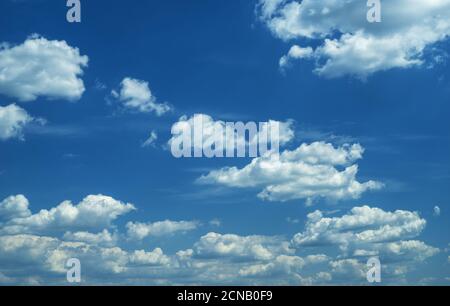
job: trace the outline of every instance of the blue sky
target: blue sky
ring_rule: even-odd
[[[0,283],[65,283],[64,259],[81,256],[85,283],[174,284],[365,284],[365,257],[356,253],[363,250],[379,256],[384,267],[385,284],[448,284],[450,273],[448,208],[450,176],[449,113],[450,76],[447,62],[450,28],[445,22],[439,30],[433,20],[411,25],[420,12],[439,21],[448,20],[449,1],[441,0],[433,8],[421,3],[405,12],[386,4],[384,21],[376,26],[337,14],[343,8],[331,1],[234,1],[82,1],[82,23],[67,23],[65,1],[5,1],[0,3],[0,43],[6,43],[0,49],[0,202]],[[256,180],[260,177],[244,177],[233,186],[215,180],[213,171],[227,167],[245,168],[252,159],[175,159],[167,148],[173,123],[196,114],[206,114],[215,120],[242,121],[292,120],[295,137],[281,149],[290,151],[316,143],[332,145],[335,150],[359,143],[364,149],[363,155],[350,163],[358,166],[357,182],[379,181],[384,187],[337,199],[319,194],[309,206],[306,198],[268,201],[257,196],[271,181],[247,189],[245,180]],[[149,89],[156,105],[169,105],[170,111],[160,114],[126,107],[121,91],[126,77]],[[288,27],[282,22],[288,10],[319,9],[330,9],[329,16],[299,15]],[[295,45],[301,50],[315,50],[308,56],[290,58],[288,66],[280,67],[279,60]],[[321,221],[329,226],[310,247],[305,241]],[[136,240],[126,223],[141,224],[148,233]],[[367,8],[354,0],[348,4],[364,21]],[[41,58],[27,48],[26,41],[40,43]],[[376,235],[379,239],[349,242],[360,233]],[[331,53],[324,37],[335,41],[342,53]],[[141,146],[154,130],[157,141],[148,147]],[[363,224],[339,228],[353,216]],[[6,108],[14,104],[27,114],[18,122],[18,108]],[[198,184],[199,177],[211,175],[209,184]],[[105,230],[113,237],[106,242],[98,234]],[[72,201],[72,210],[58,205],[65,200]],[[106,209],[98,214],[83,211],[83,205],[95,211]],[[83,74],[70,71],[67,64],[82,70]],[[295,190],[305,188],[288,178]],[[340,172],[342,165],[323,165]],[[7,131],[13,121],[17,123],[13,133]],[[321,218],[308,215],[321,210]],[[368,206],[362,213],[351,209]],[[27,90],[36,96],[23,98]],[[334,20],[331,27],[322,20]],[[78,210],[78,217],[68,214]],[[125,208],[131,202],[135,209]],[[391,228],[396,234],[385,234]]]

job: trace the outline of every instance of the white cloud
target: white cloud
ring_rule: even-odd
[[[322,142],[316,142],[311,144],[303,144],[294,151],[286,150],[279,155],[274,152],[269,152],[264,156],[253,159],[251,163],[241,169],[235,167],[222,169],[213,171],[199,179],[199,183],[216,184],[240,188],[263,188],[258,197],[264,200],[273,201],[285,201],[301,199],[306,199],[309,203],[318,198],[324,198],[332,200],[358,199],[365,191],[381,189],[382,183],[371,181],[360,183],[355,179],[358,172],[358,166],[352,163],[362,158],[364,150],[359,144],[341,146],[336,148],[330,144]],[[343,166],[343,170],[338,169]]]
[[[283,56],[280,60],[279,64],[280,68],[284,68],[288,66],[289,66],[291,61],[297,59],[305,59],[312,57],[314,53],[314,50],[310,47],[303,48],[297,45],[293,45],[295,46],[292,46],[287,55]]]
[[[23,130],[29,123],[33,122],[34,118],[29,115],[25,110],[14,104],[4,107],[0,105],[0,140],[6,140],[15,138],[19,139],[23,139]]]
[[[315,247],[336,246],[348,256],[364,257],[371,256],[381,256],[383,262],[396,261],[422,261],[436,254],[439,250],[429,246],[420,241],[408,240],[419,236],[425,228],[427,222],[420,217],[418,213],[407,211],[398,210],[394,212],[387,212],[380,209],[364,206],[353,208],[350,213],[339,217],[327,218],[319,211],[309,214],[305,231],[295,235],[292,241],[295,246],[299,248]]]
[[[0,204],[0,221],[6,221],[17,218],[24,218],[28,217],[32,214],[29,209],[29,203],[26,197],[22,195],[15,196],[11,196],[3,200]]]
[[[357,281],[360,281],[366,278],[366,268],[364,264],[355,259],[345,259],[341,260],[330,261],[331,273],[334,278],[347,280],[348,279],[353,279]]]
[[[170,263],[170,259],[168,256],[164,255],[163,251],[159,248],[157,248],[151,252],[147,252],[143,250],[135,251],[135,252],[131,254],[130,259],[131,263],[134,264],[139,265],[152,266],[156,265],[158,266],[162,265],[166,265]]]
[[[110,227],[112,222],[118,217],[135,209],[132,204],[125,204],[110,197],[99,195],[90,195],[78,204],[74,205],[69,201],[65,201],[56,207],[49,210],[41,210],[39,213],[23,217],[16,217],[8,220],[0,231],[1,233],[16,234],[29,234],[46,233],[56,231],[84,230],[97,229],[102,229]]]
[[[31,235],[14,235],[12,236],[0,236],[0,262],[6,263],[7,262],[13,262],[17,265],[35,265],[41,266],[45,260],[49,250],[56,248],[59,244],[58,239],[50,237],[42,237]]]
[[[50,40],[34,35],[26,40],[23,44],[15,46],[9,46],[7,43],[0,47],[0,93],[24,101],[31,101],[36,100],[40,96],[52,99],[57,99],[76,100],[80,99],[85,90],[83,80],[78,77],[83,74],[83,68],[87,66],[88,62],[88,56],[81,56],[78,49],[70,46],[64,41]]]
[[[225,257],[237,260],[268,260],[274,258],[276,254],[283,253],[292,253],[287,242],[281,241],[275,237],[255,236],[250,236],[244,237],[230,234],[224,235],[211,232],[201,238],[194,246],[194,250],[195,256],[202,258],[220,258]]]
[[[295,0],[261,0],[259,4],[260,10],[260,17],[274,35],[282,40],[287,41],[303,39],[320,45],[311,53],[306,51],[307,58],[313,58],[316,62],[316,73],[325,77],[340,77],[346,75],[352,75],[363,78],[373,73],[394,68],[407,68],[420,65],[426,61],[426,48],[436,43],[447,39],[450,33],[450,0],[423,1],[419,0],[402,0],[382,2],[382,23],[370,24],[366,19],[368,8],[365,1],[353,0],[346,1],[326,0],[322,1],[306,0],[301,1]]]
[[[161,116],[167,112],[171,111],[171,107],[166,103],[157,103],[156,97],[152,93],[147,82],[140,80],[127,77],[123,79],[120,85],[120,92],[112,91],[113,96],[121,101],[124,107],[128,109],[137,111],[145,113],[155,112],[157,116]]]
[[[295,245],[302,246],[309,246],[329,244],[341,245],[345,247],[351,244],[368,242],[369,243],[376,243],[416,237],[422,232],[426,225],[426,221],[420,217],[417,213],[405,211],[386,212],[378,208],[372,208],[367,206],[353,208],[350,213],[341,217],[336,217],[330,218],[324,217],[320,211],[316,211],[308,215],[308,220],[306,224],[306,230],[302,233],[295,235],[293,241]]]
[[[63,241],[78,242],[83,242],[87,244],[94,245],[107,246],[111,247],[116,245],[118,238],[116,234],[111,234],[108,230],[104,229],[104,230],[96,234],[87,232],[66,232],[63,237]]]
[[[141,240],[151,236],[158,237],[170,235],[179,232],[185,232],[195,230],[198,226],[198,222],[190,221],[173,221],[167,220],[159,222],[149,223],[130,222],[126,224],[127,230],[127,234],[129,238],[136,240]]]

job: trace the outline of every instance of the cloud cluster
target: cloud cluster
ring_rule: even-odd
[[[335,147],[331,144],[322,142],[316,142],[311,144],[303,144],[294,151],[286,150],[280,154],[269,152],[263,156],[253,159],[251,163],[241,169],[234,167],[215,170],[199,179],[199,183],[216,184],[238,188],[263,188],[258,197],[264,200],[273,201],[286,201],[302,199],[307,200],[310,205],[316,198],[323,198],[331,200],[357,199],[366,191],[379,189],[384,185],[375,181],[360,183],[355,179],[358,172],[358,166],[353,163],[362,158],[364,149],[358,144]]]
[[[51,99],[55,99],[76,100],[80,99],[85,90],[83,81],[80,77],[88,63],[88,56],[82,56],[77,48],[69,46],[66,41],[50,40],[36,35],[32,35],[22,44],[13,46],[6,43],[0,45],[0,93],[19,100],[23,102],[36,100],[39,97],[45,97]]]
[[[420,217],[418,213],[414,212],[398,210],[393,212],[387,212],[380,209],[367,206],[353,208],[349,213],[340,217],[326,218],[321,211],[316,211],[308,215],[305,231],[294,236],[291,242],[298,248],[304,248],[334,246],[338,247],[345,256],[364,257],[377,256],[381,258],[384,263],[395,261],[422,261],[436,254],[439,250],[420,241],[412,240],[420,235],[425,228],[427,222]]]
[[[126,77],[121,81],[119,93],[113,89],[112,93],[113,97],[117,98],[123,105],[127,109],[144,113],[154,112],[157,116],[161,116],[167,112],[171,111],[171,107],[166,103],[157,103],[157,100],[150,90],[148,82],[132,78]]]
[[[417,213],[406,211],[389,212],[366,206],[353,208],[350,212],[339,217],[327,218],[319,211],[310,214],[304,231],[289,239],[279,236],[272,236],[208,233],[199,238],[191,247],[168,254],[156,246],[146,249],[135,248],[130,236],[139,239],[152,235],[167,235],[190,230],[196,227],[197,223],[184,221],[180,222],[170,221],[147,223],[129,222],[127,226],[128,232],[123,234],[114,222],[119,217],[133,210],[135,206],[104,196],[89,196],[75,206],[66,201],[56,207],[33,214],[25,196],[10,196],[0,203],[0,284],[64,284],[67,259],[78,258],[82,264],[82,279],[87,284],[242,284],[301,285],[338,283],[361,284],[365,282],[366,257],[379,256],[382,263],[385,279],[405,280],[410,268],[436,254],[439,250],[417,240],[411,240],[421,234],[426,223]]]
[[[369,9],[366,5],[366,1],[352,0],[345,1],[329,0],[322,1],[306,0],[260,0],[258,6],[260,18],[275,36],[285,41],[302,40],[311,44],[311,46],[301,47],[294,45],[286,56],[279,61],[282,68],[295,59],[313,59],[316,63],[315,73],[323,77],[332,78],[348,75],[364,78],[376,72],[397,68],[408,68],[421,65],[427,61],[426,50],[431,46],[448,38],[450,31],[450,0],[426,1],[414,0],[382,1],[382,22],[374,24],[368,22],[366,16]],[[313,50],[312,45],[319,45]]]
[[[65,201],[50,210],[42,210],[38,213],[32,215],[28,207],[28,202],[26,202],[24,196],[20,196],[10,197],[0,204],[0,211],[5,207],[16,207],[16,211],[20,206],[22,218],[17,216],[8,220],[2,224],[0,231],[3,234],[44,234],[64,231],[68,229],[80,231],[87,231],[107,228],[111,226],[111,222],[115,220],[120,216],[125,214],[135,209],[134,205],[120,202],[110,197],[99,195],[91,195],[87,197],[77,205],[73,205],[70,201]]]

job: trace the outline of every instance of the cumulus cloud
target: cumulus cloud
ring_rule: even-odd
[[[27,208],[21,213],[25,216],[13,218],[7,221],[0,232],[9,234],[26,233],[40,234],[44,233],[73,230],[78,230],[80,231],[94,229],[102,229],[110,227],[112,221],[136,208],[131,204],[126,204],[109,197],[101,195],[90,195],[78,204],[74,205],[69,201],[65,201],[56,207],[49,210],[42,210],[36,214],[31,214]],[[15,207],[25,200],[21,196],[17,196],[22,201],[15,201]],[[25,209],[24,202],[21,208]]]
[[[63,237],[63,241],[76,242],[82,242],[93,245],[108,246],[114,246],[117,244],[118,238],[116,234],[105,229],[99,233],[81,232],[66,232]]]
[[[18,218],[23,218],[30,217],[31,213],[29,209],[29,204],[28,200],[25,196],[21,195],[11,196],[3,200],[0,204],[0,221],[6,221]]]
[[[22,140],[23,138],[23,131],[26,126],[35,120],[32,116],[31,116],[22,108],[14,104],[4,107],[0,105],[0,140],[14,139],[14,138]]]
[[[230,234],[224,235],[212,232],[200,238],[200,239],[194,246],[194,255],[203,258],[217,258],[226,257],[238,260],[268,260],[274,258],[275,255],[281,253],[292,253],[287,242],[283,242],[275,237],[253,236],[244,237]]]
[[[127,234],[130,239],[141,240],[151,236],[156,237],[171,235],[178,232],[185,232],[195,230],[198,226],[198,222],[190,221],[173,221],[168,220],[159,222],[149,223],[130,222],[126,224],[127,230]]]
[[[357,199],[366,191],[379,189],[384,185],[375,181],[360,183],[355,179],[358,172],[358,165],[352,164],[363,157],[364,149],[358,144],[335,147],[330,144],[322,142],[316,142],[311,144],[303,144],[294,151],[286,150],[280,154],[269,152],[261,157],[253,159],[251,163],[241,169],[234,167],[211,171],[208,175],[199,178],[199,183],[216,184],[238,188],[263,188],[258,197],[264,200],[273,201],[284,201],[304,199],[309,203],[318,198],[324,198],[332,200]]]
[[[33,101],[42,96],[52,99],[76,100],[80,99],[85,90],[84,83],[80,77],[83,73],[83,68],[87,66],[89,57],[80,55],[78,48],[69,46],[66,41],[48,40],[46,38],[33,35],[26,40],[23,44],[18,45],[0,44],[0,93],[18,99],[23,102],[28,101]]]
[[[429,246],[420,241],[410,240],[419,236],[426,226],[426,221],[420,217],[418,213],[414,212],[398,210],[394,212],[386,212],[381,209],[365,206],[354,208],[347,214],[340,217],[326,218],[319,210],[308,215],[305,231],[294,236],[292,241],[295,246],[300,248],[313,247],[338,246],[340,250],[351,256],[382,256],[383,261],[396,260],[413,260],[422,261],[436,254],[439,250]]]
[[[153,266],[168,265],[170,262],[170,258],[163,253],[162,249],[158,248],[157,248],[150,252],[147,252],[143,250],[135,251],[131,254],[130,259],[130,260],[132,264],[149,266]]]
[[[0,269],[3,283],[27,283],[29,278],[44,279],[46,284],[50,284],[58,277],[57,283],[65,283],[66,263],[69,258],[77,258],[82,262],[84,274],[94,282],[98,278],[102,279],[101,283],[115,275],[140,278],[135,274],[141,274],[144,269],[160,269],[164,267],[168,269],[176,263],[159,248],[155,248],[151,251],[145,250],[127,250],[120,246],[121,242],[121,235],[116,231],[112,232],[107,229],[117,227],[112,223],[119,217],[135,209],[134,205],[125,203],[106,196],[88,196],[76,206],[66,201],[56,207],[33,214],[30,209],[28,200],[22,195],[8,197],[0,203]],[[157,275],[159,270],[150,270],[144,274],[149,277],[153,274]],[[89,232],[82,229],[89,230],[100,229],[102,230]]]
[[[346,75],[351,75],[363,78],[376,72],[397,68],[408,68],[422,65],[427,59],[426,52],[428,47],[447,39],[450,33],[450,0],[431,1],[409,0],[388,1],[382,2],[382,23],[370,24],[366,19],[368,8],[365,1],[354,0],[344,1],[328,0],[324,1],[304,0],[261,0],[258,5],[261,19],[275,36],[287,42],[294,40],[306,40],[318,45],[313,51],[307,48],[297,56],[292,56],[291,52],[281,59],[280,64],[285,65],[288,59],[302,58],[313,59],[316,63],[315,73],[328,78],[340,77]]]
[[[306,59],[312,57],[314,53],[314,51],[311,47],[303,48],[297,45],[293,45],[286,56],[285,54],[280,60],[279,64],[280,68],[284,68],[290,65],[291,61],[301,59]]]
[[[118,92],[114,90],[112,92],[113,97],[117,98],[123,105],[127,109],[145,113],[155,112],[157,116],[161,116],[167,112],[171,111],[171,107],[166,103],[158,103],[156,98],[150,90],[148,82],[132,78],[127,77],[123,79],[120,85],[120,91]]]
[[[69,258],[78,258],[83,265],[83,271],[89,275],[95,276],[97,274],[103,275],[111,277],[120,274],[127,275],[142,266],[165,266],[170,264],[168,257],[164,255],[163,251],[158,248],[153,251],[148,252],[143,250],[127,251],[119,247],[103,247],[80,242],[63,242],[57,239],[52,239],[44,237],[28,236],[11,236],[5,238],[15,245],[7,248],[10,255],[23,253],[23,250],[31,251],[35,246],[31,246],[31,242],[43,242],[48,244],[37,248],[47,252],[40,252],[35,254],[35,258],[39,260],[39,266],[52,274],[61,274],[66,273],[66,263]],[[3,236],[0,240],[0,255],[2,251],[2,245],[7,243],[8,241],[2,241]]]

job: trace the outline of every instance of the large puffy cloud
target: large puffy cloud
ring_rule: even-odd
[[[0,140],[6,140],[15,138],[19,139],[23,139],[23,129],[29,124],[35,120],[32,116],[31,116],[22,108],[14,104],[7,106],[0,106]]]
[[[316,60],[316,73],[325,77],[339,77],[345,75],[353,75],[363,78],[373,73],[394,68],[406,68],[421,65],[427,60],[425,55],[427,47],[446,39],[450,33],[450,0],[425,1],[415,0],[382,1],[382,23],[370,24],[366,18],[368,8],[365,1],[353,0],[346,1],[332,0],[319,1],[309,0],[261,0],[259,4],[261,18],[275,36],[285,41],[303,39],[317,41],[319,46],[312,52],[307,48],[301,50],[308,50],[307,56],[295,56],[300,53],[289,52],[279,64],[284,65],[291,59],[308,57]]]
[[[108,281],[114,275],[119,275],[130,278],[146,269],[157,269],[146,272],[146,276],[158,273],[159,269],[172,267],[176,263],[159,248],[154,248],[153,251],[139,249],[135,250],[124,249],[120,244],[124,242],[114,222],[119,217],[135,209],[134,205],[124,203],[107,196],[95,195],[88,196],[76,205],[66,201],[55,207],[48,210],[42,210],[36,214],[32,214],[27,198],[22,195],[8,197],[0,202],[0,269],[3,283],[27,283],[32,279],[37,282],[41,280],[46,284],[65,283],[66,263],[69,258],[76,258],[81,260],[84,278],[92,283]],[[113,233],[108,228],[116,228]]]
[[[334,244],[346,247],[350,244],[369,242],[367,243],[376,243],[416,237],[422,232],[426,225],[426,221],[420,217],[417,213],[406,211],[386,212],[378,208],[372,208],[367,206],[353,208],[350,213],[341,217],[328,218],[323,216],[323,212],[317,211],[308,215],[308,220],[306,226],[306,230],[302,233],[296,235],[293,240],[296,245],[301,246],[311,246],[329,244]]]
[[[71,47],[65,41],[51,40],[34,35],[26,40],[23,44],[14,46],[7,44],[0,45],[0,93],[24,101],[32,101],[41,96],[53,99],[57,99],[76,100],[80,99],[85,89],[83,81],[78,77],[83,74],[83,68],[87,66],[89,57],[80,55],[78,48]]]
[[[170,235],[179,232],[185,232],[195,230],[198,226],[198,222],[192,221],[175,221],[167,220],[158,222],[150,223],[130,222],[126,224],[127,230],[127,234],[130,239],[137,240],[141,240],[147,237],[158,237]]]
[[[261,157],[253,159],[251,163],[241,169],[235,167],[222,169],[213,171],[199,179],[199,183],[206,183],[219,184],[231,187],[244,188],[264,188],[258,195],[262,200],[277,201],[286,201],[300,199],[306,199],[310,204],[313,199],[324,198],[332,200],[353,199],[359,198],[364,191],[380,189],[383,184],[373,181],[361,183],[355,179],[358,172],[358,166],[352,163],[362,158],[364,150],[359,144],[341,146],[337,148],[330,144],[322,142],[318,142],[310,144],[303,144],[294,151],[286,150],[280,154],[269,152]]]
[[[120,87],[120,91],[118,92],[114,90],[112,91],[112,95],[120,101],[126,109],[137,111],[145,113],[154,112],[159,116],[161,116],[171,110],[171,107],[166,103],[158,103],[156,98],[150,90],[148,82],[132,78],[127,77],[122,80]]]
[[[102,247],[81,242],[65,242],[53,237],[30,235],[14,235],[10,236],[0,236],[0,257],[2,261],[0,268],[8,270],[8,263],[14,262],[17,268],[17,264],[28,265],[32,265],[39,270],[44,271],[50,274],[66,274],[66,261],[71,258],[76,258],[80,260],[83,266],[83,271],[87,274],[92,276],[98,273],[106,275],[112,275],[122,273],[126,273],[131,269],[138,266],[164,266],[170,264],[170,260],[159,247],[152,251],[137,250],[135,251],[126,251],[118,247]]]
[[[66,230],[81,230],[103,229],[111,226],[111,222],[123,215],[135,209],[133,205],[128,203],[126,204],[109,197],[101,195],[90,195],[78,204],[74,205],[69,201],[65,201],[56,207],[49,210],[42,210],[36,214],[31,214],[25,206],[23,196],[19,196],[15,197],[15,208],[9,208],[18,210],[17,206],[21,206],[23,216],[10,219],[4,225],[0,232],[9,234],[26,233],[30,234],[54,232],[58,232]]]
[[[353,208],[348,214],[339,217],[324,217],[323,212],[317,211],[308,215],[305,231],[294,236],[292,241],[295,246],[301,248],[314,247],[337,246],[347,256],[365,257],[380,256],[383,262],[398,261],[422,261],[436,254],[439,250],[420,241],[412,240],[420,235],[425,228],[427,222],[420,217],[418,213],[414,212],[398,210],[393,212],[387,212],[381,209],[365,206]]]
[[[268,260],[274,258],[276,254],[284,253],[288,254],[294,252],[289,248],[289,244],[275,237],[257,236],[250,236],[244,237],[230,234],[224,235],[216,233],[209,233],[202,237],[194,246],[194,255],[201,258],[218,258],[225,257],[237,260]]]
[[[11,196],[3,200],[0,204],[0,221],[5,221],[14,219],[19,218],[24,218],[28,217],[32,214],[29,209],[29,204],[28,200],[25,196],[21,195]]]

